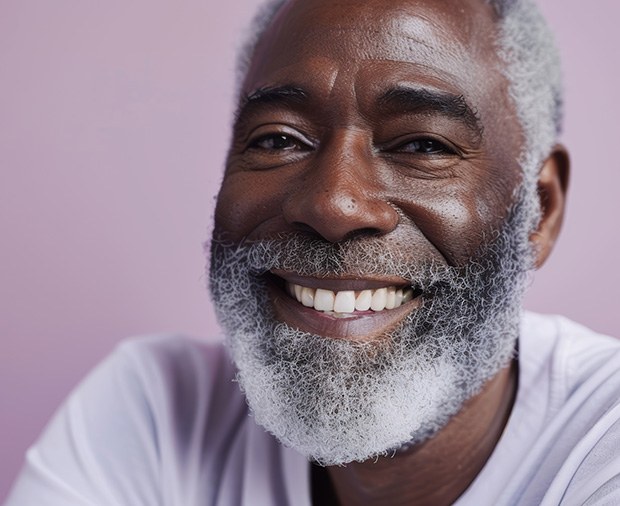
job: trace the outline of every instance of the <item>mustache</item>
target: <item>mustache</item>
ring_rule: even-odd
[[[335,243],[300,232],[284,232],[259,240],[231,241],[228,232],[216,225],[211,240],[203,245],[208,260],[210,288],[218,272],[227,273],[231,279],[250,275],[251,279],[260,281],[260,277],[272,269],[288,271],[304,276],[320,278],[347,276],[363,278],[367,276],[397,276],[426,293],[457,288],[470,293],[472,283],[484,283],[490,291],[501,284],[501,278],[516,278],[535,269],[536,250],[529,240],[530,235],[536,228],[540,215],[540,206],[535,186],[522,184],[515,194],[515,201],[507,211],[504,222],[496,229],[483,235],[483,241],[464,265],[451,265],[443,255],[431,245],[414,238],[394,242],[383,236],[362,236]]]
[[[463,274],[464,268],[450,266],[434,257],[416,254],[417,249],[413,246],[404,248],[391,246],[381,237],[361,237],[337,243],[333,243],[297,232],[282,233],[272,238],[243,242],[239,244],[232,243],[216,232],[209,246],[205,244],[205,249],[210,246],[210,258],[211,272],[230,265],[236,260],[243,258],[249,274],[258,277],[273,269],[291,272],[304,276],[319,278],[350,276],[359,277],[380,276],[401,277],[412,285],[422,289],[427,289],[434,285],[445,283]]]

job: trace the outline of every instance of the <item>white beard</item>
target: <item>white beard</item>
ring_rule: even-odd
[[[518,199],[501,232],[465,268],[403,263],[401,254],[385,255],[386,245],[379,239],[356,239],[335,245],[296,234],[241,246],[229,246],[214,238],[211,247],[210,287],[220,323],[226,331],[228,343],[239,372],[238,379],[257,422],[288,446],[323,465],[335,465],[364,460],[398,450],[402,445],[420,443],[441,429],[482,386],[512,359],[519,330],[520,305],[533,257],[528,239],[537,200],[531,196]],[[423,289],[423,303],[385,337],[368,343],[322,337],[296,329],[275,320],[262,274],[275,267],[307,275],[338,275],[349,271],[402,276]]]

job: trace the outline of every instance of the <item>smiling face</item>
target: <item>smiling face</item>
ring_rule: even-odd
[[[228,333],[244,390],[259,423],[299,451],[327,463],[340,463],[376,455],[410,440],[419,441],[438,429],[508,361],[516,339],[523,274],[530,260],[524,214],[513,207],[521,176],[517,160],[521,147],[521,134],[494,46],[495,30],[492,10],[479,0],[459,1],[306,0],[289,2],[278,14],[257,46],[243,89],[224,179],[217,202],[211,271],[211,288],[220,319]]]
[[[520,147],[520,131],[514,113],[506,97],[506,86],[492,41],[495,35],[491,9],[479,1],[395,3],[350,1],[346,2],[295,1],[281,11],[258,47],[243,87],[241,104],[215,216],[216,230],[234,242],[271,238],[285,232],[300,232],[333,243],[364,236],[382,237],[387,248],[413,251],[416,259],[462,266],[480,246],[484,237],[500,226],[512,201],[513,191],[520,178],[517,158]],[[376,330],[366,317],[343,322],[310,313],[280,297],[286,307],[278,308],[278,318],[304,329],[342,337],[361,337],[382,332],[395,319],[376,314]],[[303,296],[309,305],[311,297],[323,308],[334,304],[317,287],[336,293],[388,287],[403,288],[403,279],[360,279],[358,273],[323,282],[299,278],[296,273],[277,272],[288,283],[314,289]],[[356,305],[350,293],[339,297],[347,313]]]

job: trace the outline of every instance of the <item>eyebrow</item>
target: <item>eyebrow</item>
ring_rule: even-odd
[[[380,107],[390,109],[398,113],[407,112],[427,112],[436,113],[454,119],[465,125],[477,138],[482,139],[484,129],[476,109],[470,106],[464,96],[438,90],[408,86],[397,86],[386,91],[379,97],[377,102]],[[299,86],[290,85],[260,88],[242,97],[235,116],[237,120],[249,109],[266,104],[271,105],[300,106],[308,101],[308,93]]]
[[[388,90],[379,97],[378,102],[380,106],[399,112],[414,111],[426,111],[439,114],[459,121],[481,138],[484,130],[477,111],[469,105],[464,96],[430,89],[405,86],[399,86]]]
[[[306,101],[308,97],[307,92],[297,86],[289,85],[284,86],[270,87],[260,88],[242,97],[236,112],[236,118],[239,118],[247,109],[264,104],[300,105]]]

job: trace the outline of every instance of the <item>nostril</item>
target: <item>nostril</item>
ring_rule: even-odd
[[[342,235],[339,239],[331,242],[342,242],[363,237],[381,236],[383,232],[376,228],[367,227],[356,229]],[[291,224],[297,232],[301,232],[309,237],[316,239],[324,240],[328,239],[318,231],[309,225],[302,222],[295,222]]]
[[[366,237],[380,236],[384,234],[381,230],[374,228],[367,227],[353,230],[344,236],[343,241],[359,238]]]
[[[324,239],[322,235],[316,230],[308,224],[302,222],[296,221],[291,224],[297,232],[301,232],[307,235],[312,238],[320,239]]]

